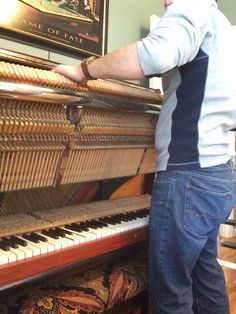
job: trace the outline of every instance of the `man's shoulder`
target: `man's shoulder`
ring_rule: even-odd
[[[168,9],[164,15],[163,18],[172,18],[170,17],[178,18],[183,20],[187,20],[192,24],[196,26],[200,26],[200,27],[206,24],[208,20],[209,16],[209,13],[212,8],[213,7],[209,4],[208,0],[175,0],[175,1]]]

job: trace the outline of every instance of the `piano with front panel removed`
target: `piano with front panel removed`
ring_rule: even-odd
[[[98,194],[102,182],[116,178],[131,178],[139,175],[143,176],[155,172],[155,162],[154,133],[162,98],[158,91],[123,82],[100,80],[89,81],[86,85],[79,85],[60,75],[49,71],[56,63],[0,49],[0,219],[0,283],[1,289],[33,278],[40,275],[95,256],[120,249],[147,239],[148,211],[150,204],[150,194],[142,194],[135,196],[126,192],[124,197],[103,200]]]

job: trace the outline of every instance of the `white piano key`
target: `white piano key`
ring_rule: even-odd
[[[61,237],[57,240],[61,240],[60,241],[62,248],[66,248],[72,246],[73,246],[73,240],[67,237],[67,236],[65,237]]]
[[[19,246],[18,250],[22,250],[20,251],[24,252],[25,256],[25,258],[28,258],[34,256],[33,252],[30,248],[21,246]]]
[[[111,229],[112,227],[115,232],[116,233],[120,233],[125,231],[126,230],[125,227],[126,224],[121,222],[122,223],[118,223],[114,225],[113,224],[109,224],[109,226]]]
[[[8,264],[9,262],[9,258],[7,252],[8,254],[8,252],[1,249],[0,250],[0,265]]]
[[[41,241],[38,243],[34,243],[33,241],[33,243],[36,247],[40,249],[41,254],[43,254],[54,251],[54,246],[49,243],[45,242],[41,242]],[[28,243],[28,240],[27,241]]]
[[[139,219],[136,220],[129,223],[129,227],[133,229],[138,228],[143,226],[142,220],[141,222]]]
[[[74,233],[74,234],[78,235],[84,239],[84,242],[81,238],[82,242],[80,243],[85,242],[87,242],[93,240],[94,240],[98,237],[97,236],[96,234],[92,232],[84,231],[81,232],[68,229],[66,229],[64,226],[63,229],[64,229]]]
[[[10,248],[10,252],[16,255],[16,260],[19,261],[17,260],[22,260],[26,258],[25,253],[17,248]]]
[[[78,243],[84,243],[86,242],[86,238],[83,236],[82,236],[80,232],[68,229],[64,227],[61,227],[61,229],[65,229],[64,230],[72,232],[73,238],[77,240],[75,241],[78,241]],[[68,236],[70,236],[69,234]]]
[[[37,243],[33,242],[29,240],[26,240],[28,244],[29,243],[32,247],[32,245],[36,247],[38,249],[40,249],[40,253],[43,254],[45,254],[49,252],[53,252],[54,250],[54,246],[51,244],[47,242],[43,242],[41,241]]]
[[[79,235],[76,234],[72,231],[63,227],[61,227],[59,228],[66,231],[70,231],[71,234],[66,234],[66,237],[72,240],[73,240],[74,244],[74,245],[82,243],[82,241],[83,240],[84,240],[83,242],[85,242],[85,241],[84,238],[79,236]]]
[[[89,228],[87,232],[94,234],[96,237],[96,239],[98,239],[102,237],[102,233],[101,230],[97,229]]]
[[[85,238],[85,242],[91,241],[92,240],[96,240],[97,237],[96,234],[92,233],[94,232],[83,231],[78,233],[80,234],[79,235]]]
[[[55,248],[53,249],[54,251],[57,250],[61,250],[62,248],[62,243],[58,240],[60,239],[54,239],[44,234],[40,234],[47,239],[47,243],[46,241],[45,243],[49,244],[49,247],[51,250],[50,245],[51,245]]]
[[[70,237],[70,239],[68,235],[67,239],[71,241],[68,241],[67,243],[67,247],[71,247],[72,246],[80,244],[79,243],[79,241],[75,241],[77,240],[73,237]]]
[[[120,226],[117,224],[118,225],[108,224],[108,227],[113,230],[113,234],[116,234],[122,232],[122,230],[121,226]]]
[[[27,248],[32,251],[33,255],[33,256],[37,256],[41,254],[41,251],[39,247],[37,247],[37,243],[35,243],[29,240],[24,239],[22,236],[16,236],[19,238],[27,242],[27,247],[24,248]],[[47,249],[45,249],[45,253],[47,253]]]
[[[137,220],[136,220],[134,225],[141,226],[139,227],[144,226],[148,225],[149,221],[148,217],[145,217],[141,218],[137,218]]]
[[[66,236],[67,238],[72,240],[73,241],[73,245],[77,245],[81,243],[82,243],[82,239],[85,243],[85,239],[84,238],[72,233],[73,234],[67,234]],[[60,228],[63,229],[65,228]],[[65,230],[67,230],[66,228]]]
[[[10,251],[5,251],[0,249],[4,254],[7,258],[8,259],[8,263],[17,261],[17,257],[16,254],[15,254]],[[6,259],[4,258],[3,258],[4,260]]]
[[[100,229],[99,230],[101,233],[101,237],[106,237],[114,234],[117,233],[116,229],[114,228],[110,228],[109,226],[105,226]]]
[[[106,236],[109,236],[117,233],[117,228],[111,228],[113,227],[109,225],[107,226],[102,228],[106,234]]]

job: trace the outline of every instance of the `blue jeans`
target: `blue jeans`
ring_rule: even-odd
[[[229,314],[229,306],[224,276],[223,272],[216,259],[217,255],[217,238],[219,227],[228,217],[235,203],[235,177],[232,162],[216,166],[188,171],[168,171],[158,172],[154,182],[149,225],[150,229],[149,274],[150,303],[152,314]]]

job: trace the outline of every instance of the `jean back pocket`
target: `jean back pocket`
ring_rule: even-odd
[[[231,196],[231,192],[218,192],[201,188],[195,186],[187,185],[185,193],[185,203],[183,225],[184,229],[188,231],[197,236],[202,236],[208,233],[219,224],[221,223],[223,218],[227,213],[225,212],[230,210],[229,205]]]

